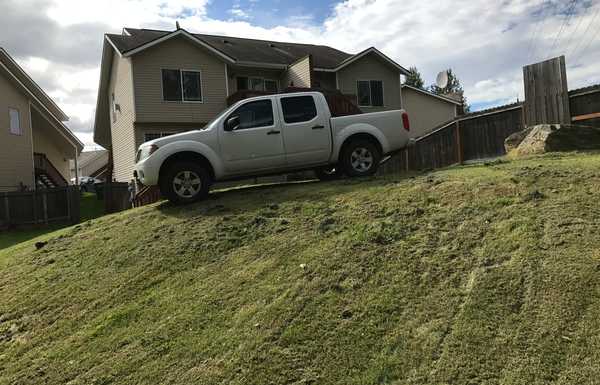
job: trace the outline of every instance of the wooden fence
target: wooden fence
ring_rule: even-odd
[[[387,174],[440,168],[470,160],[494,157],[505,154],[504,145],[505,138],[515,132],[522,130],[522,108],[518,105],[509,109],[461,118],[447,123],[438,128],[429,134],[417,139],[415,146],[403,150],[383,165],[379,172],[381,174]]]
[[[78,186],[67,186],[34,191],[16,192],[8,192],[0,193],[0,228],[6,228],[14,226],[46,224],[60,222],[74,224],[80,222],[80,194]]]

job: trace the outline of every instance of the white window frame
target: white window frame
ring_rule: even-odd
[[[170,103],[190,103],[203,104],[205,96],[204,92],[202,72],[200,69],[195,69],[173,68],[160,68],[161,90],[161,97],[163,102]],[[173,100],[164,100],[164,85],[162,73],[163,70],[179,71],[180,75],[180,87],[182,99],[177,101]],[[201,100],[185,100],[184,90],[183,85],[183,72],[194,72],[199,74],[200,78],[200,84]]]
[[[11,135],[22,136],[23,134],[22,120],[21,119],[20,111],[18,108],[10,107],[8,108],[9,120],[9,132]],[[17,131],[13,130],[13,124],[12,126],[13,120],[13,112],[16,112],[16,115],[18,126],[16,130]]]
[[[356,82],[356,91],[357,103],[358,107],[377,108],[382,108],[386,106],[385,100],[385,96],[384,81],[380,79],[357,79]],[[374,81],[381,82],[382,87],[382,105],[380,106],[374,106],[373,103],[372,97],[371,82]],[[368,82],[369,88],[370,104],[368,105],[360,105],[359,90],[359,82]]]
[[[173,135],[179,133],[177,132],[166,132],[159,131],[161,132],[144,132],[144,142],[157,139],[162,138]],[[147,139],[145,136],[149,134],[154,135],[158,135],[158,137],[151,139]]]

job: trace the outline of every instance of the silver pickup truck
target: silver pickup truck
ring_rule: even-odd
[[[375,174],[383,157],[407,146],[409,142],[409,120],[405,111],[397,110],[336,117],[332,116],[324,95],[318,92],[300,92],[256,97],[240,101],[220,114],[204,128],[166,137],[143,143],[138,150],[134,175],[143,185],[158,185],[163,196],[176,203],[192,202],[206,196],[213,182],[284,173],[301,170],[314,169],[320,179],[331,179],[342,173],[348,176],[362,176]]]

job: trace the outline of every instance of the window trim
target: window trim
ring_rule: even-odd
[[[201,69],[170,68],[164,67],[160,67],[161,90],[161,94],[162,102],[167,103],[182,103],[203,104],[205,100],[204,99],[204,86],[202,73]],[[182,99],[180,100],[165,100],[164,95],[164,83],[162,74],[164,70],[179,71],[180,75],[180,87]],[[200,78],[200,86],[201,100],[185,100],[183,84],[183,72],[195,72],[199,74]]]
[[[384,81],[380,79],[357,79],[356,82],[356,91],[357,103],[358,107],[375,108],[382,108],[386,107],[385,98],[385,94]],[[372,81],[376,81],[381,82],[382,88],[382,105],[380,106],[374,106],[373,103],[371,84]],[[361,105],[360,102],[358,89],[359,91],[359,82],[368,82],[369,87],[370,105]]]
[[[24,136],[24,132],[22,124],[21,114],[19,109],[15,107],[10,107],[9,105],[8,109],[8,113],[9,123],[8,131],[10,135],[20,136]],[[17,112],[18,122],[18,133],[13,132],[11,124],[12,122],[11,111],[15,111]]]

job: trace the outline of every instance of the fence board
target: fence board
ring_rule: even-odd
[[[525,120],[527,125],[546,124],[570,124],[569,100],[565,60],[564,55],[560,57],[537,63],[523,67],[523,71],[525,90]]]
[[[30,225],[54,222],[67,222],[72,224],[78,223],[80,219],[80,194],[77,186],[69,186],[50,189],[34,191],[0,193],[0,227],[6,227],[22,225]]]

